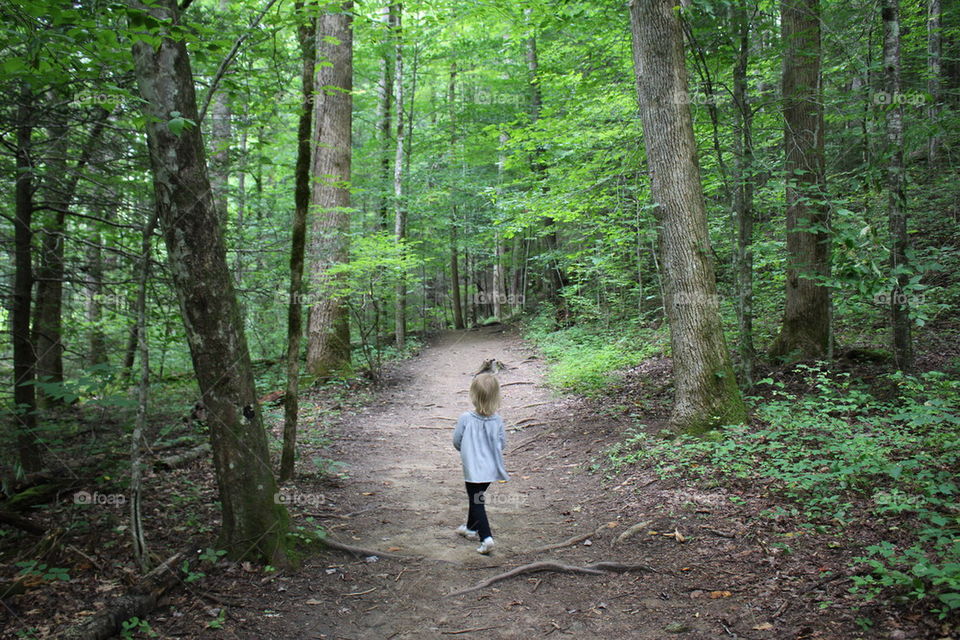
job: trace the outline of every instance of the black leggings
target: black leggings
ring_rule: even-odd
[[[481,542],[488,537],[493,537],[485,510],[485,491],[488,487],[490,483],[475,483],[465,482],[469,502],[467,523],[467,528],[478,532]]]

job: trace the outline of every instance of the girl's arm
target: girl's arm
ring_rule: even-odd
[[[458,420],[453,436],[453,444],[456,450],[460,452],[464,428],[464,418],[462,415]]]

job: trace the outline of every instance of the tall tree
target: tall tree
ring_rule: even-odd
[[[733,72],[734,132],[734,169],[733,208],[737,223],[737,249],[736,254],[737,288],[738,347],[741,380],[745,387],[752,385],[755,354],[753,335],[753,252],[752,241],[754,222],[753,199],[753,152],[752,129],[753,112],[747,96],[747,76],[750,42],[750,26],[746,0],[737,0],[731,9],[736,57]]]
[[[450,252],[449,256],[453,319],[455,329],[461,330],[465,328],[461,297],[458,248],[458,223],[457,207],[451,190],[451,199],[454,203],[451,208],[451,215],[449,235]],[[457,134],[456,123],[456,90],[457,64],[454,60],[450,65],[447,98],[448,117],[450,130],[449,144],[450,166],[451,172],[455,158]]]
[[[394,80],[396,100],[396,145],[394,165],[394,202],[395,212],[394,229],[395,241],[402,246],[405,240],[407,223],[405,204],[403,200],[404,152],[404,134],[405,130],[404,113],[402,10],[402,2],[397,5],[396,27],[397,41],[396,45],[395,76]],[[406,333],[406,278],[401,274],[397,279],[395,305],[395,342],[398,349],[404,348]]]
[[[884,38],[883,43],[883,58],[885,89],[890,98],[886,111],[886,126],[888,150],[887,185],[888,197],[887,206],[891,246],[889,260],[891,275],[894,280],[890,297],[890,320],[895,366],[902,371],[912,369],[914,360],[911,331],[910,303],[906,288],[910,280],[910,269],[908,257],[910,243],[907,227],[903,141],[903,109],[901,97],[900,8],[899,0],[884,0],[882,14]]]
[[[310,179],[312,122],[314,105],[314,78],[316,58],[316,2],[312,0],[306,8],[299,0],[296,4],[298,20],[297,32],[302,61],[301,74],[302,96],[298,127],[298,143],[295,176],[294,209],[291,236],[286,362],[287,368],[287,382],[284,400],[284,416],[283,447],[279,478],[281,482],[292,478],[294,474],[298,413],[299,376],[300,372],[299,359],[302,329],[302,303],[304,260],[306,240],[306,222],[309,209],[311,188]]]
[[[941,31],[942,13],[941,0],[927,0],[927,74],[927,90],[930,102],[927,111],[929,123],[933,130],[928,142],[928,164],[935,165],[939,160],[940,135],[939,130],[940,103],[941,97],[942,35]]]
[[[36,359],[30,331],[32,292],[34,281],[31,255],[34,178],[34,163],[32,139],[35,123],[35,96],[27,81],[22,81],[18,96],[15,127],[16,131],[14,207],[15,217],[14,255],[15,269],[11,319],[13,355],[13,377],[16,429],[20,465],[25,472],[38,471],[42,465],[40,444],[37,435],[36,397],[34,384]]]
[[[381,20],[384,25],[384,34],[382,44],[383,51],[380,56],[380,75],[378,85],[377,120],[380,139],[380,194],[378,226],[383,230],[388,230],[389,203],[388,190],[391,184],[391,162],[392,144],[391,118],[393,103],[393,80],[396,39],[396,22],[399,11],[396,4],[390,3],[381,8]]]
[[[350,362],[350,334],[348,310],[340,296],[326,293],[331,283],[330,266],[348,262],[348,246],[351,171],[353,50],[352,16],[353,2],[349,1],[334,4],[320,16],[317,29],[317,65],[314,82],[315,92],[311,206],[312,223],[311,253],[314,290],[318,292],[310,313],[307,353],[307,369],[313,376],[324,376]]]
[[[689,104],[685,98],[688,88],[680,21],[673,0],[633,0],[630,4],[635,69],[644,140],[651,179],[651,190],[660,224],[666,312],[670,325],[674,372],[675,400],[670,422],[675,430],[696,433],[721,425],[740,423],[746,419],[746,410],[737,385],[720,321],[718,297],[706,220],[706,213]]]
[[[244,332],[208,174],[199,121],[191,67],[184,39],[170,32],[184,30],[175,0],[161,0],[148,5],[131,0],[128,11],[134,31],[145,33],[150,39],[135,38],[133,46],[136,79],[143,105],[156,205],[166,246],[169,268],[178,296],[194,369],[207,411],[214,465],[223,512],[219,545],[233,558],[258,557],[276,565],[285,565],[288,518],[285,507],[276,500],[276,483],[273,475]]]
[[[785,307],[780,332],[771,349],[771,355],[778,357],[822,358],[829,355],[831,332],[831,305],[830,292],[824,281],[830,274],[831,240],[829,210],[826,200],[824,164],[824,124],[821,79],[821,36],[819,0],[782,0],[780,5],[782,37],[784,49],[782,80],[786,190],[786,216],[787,262]]]

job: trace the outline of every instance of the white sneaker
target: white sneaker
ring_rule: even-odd
[[[492,548],[495,544],[493,537],[488,537],[483,540],[481,544],[477,549],[478,552],[485,555],[489,554]]]
[[[479,536],[477,531],[468,529],[465,525],[460,525],[456,530],[457,534],[467,539],[475,540],[479,540]]]

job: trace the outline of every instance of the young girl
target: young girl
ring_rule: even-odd
[[[488,554],[494,545],[494,541],[485,510],[484,493],[491,482],[510,479],[504,467],[502,452],[505,446],[505,434],[503,421],[497,413],[500,403],[500,388],[496,377],[488,373],[482,373],[474,377],[470,390],[470,398],[476,410],[460,415],[453,437],[454,447],[460,452],[469,502],[467,523],[458,527],[457,533],[469,539],[479,539],[481,544],[477,551],[482,554]]]

